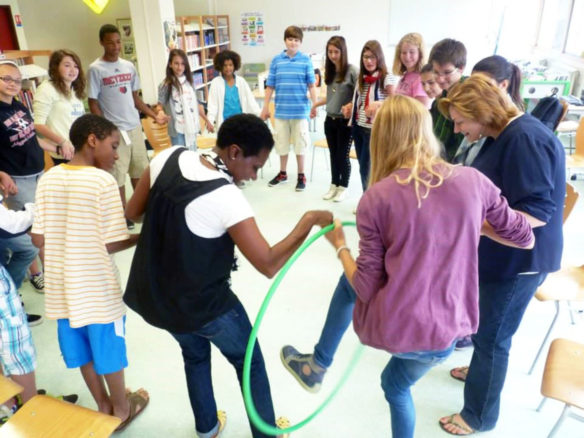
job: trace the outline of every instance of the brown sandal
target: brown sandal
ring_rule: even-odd
[[[140,414],[144,411],[149,402],[149,397],[146,392],[146,397],[144,394],[145,392],[142,388],[134,392],[127,392],[127,398],[130,406],[129,409],[129,414],[127,418],[116,428],[115,432],[119,432],[123,430]]]
[[[451,377],[455,379],[460,381],[465,382],[468,374],[469,367],[467,366],[462,366],[464,367],[459,367],[451,369],[450,372]]]

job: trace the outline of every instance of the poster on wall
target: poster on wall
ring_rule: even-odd
[[[131,62],[136,66],[137,64],[137,57],[135,48],[135,44],[132,24],[131,19],[127,18],[128,19],[117,19],[116,23],[121,35],[122,49],[120,56],[125,59]]]
[[[165,46],[167,50],[167,54],[171,50],[177,48],[177,37],[176,24],[174,20],[167,20],[163,22],[165,41]]]
[[[264,29],[265,29],[263,12],[241,12],[241,41],[244,46],[261,46],[265,45],[265,36]]]

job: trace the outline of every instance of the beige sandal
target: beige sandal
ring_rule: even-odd
[[[439,424],[442,429],[446,432],[452,435],[463,436],[469,435],[475,433],[475,431],[469,427],[461,424],[453,419],[457,415],[456,413],[451,415],[445,423],[439,420]],[[447,430],[445,426],[452,425],[459,429],[462,433]]]

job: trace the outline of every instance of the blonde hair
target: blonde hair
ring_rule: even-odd
[[[395,177],[399,184],[408,185],[413,182],[419,208],[432,188],[439,187],[452,171],[452,167],[440,158],[440,146],[433,132],[431,115],[425,106],[415,99],[400,94],[386,99],[375,117],[370,144],[371,154],[371,169],[370,186],[389,176],[398,169],[407,168],[411,171],[406,178]]]
[[[403,44],[410,44],[418,48],[419,56],[415,69],[416,72],[420,72],[425,62],[426,57],[425,52],[425,48],[422,36],[418,33],[408,33],[401,38],[395,50],[394,60],[392,70],[393,74],[398,75],[402,75],[407,72],[407,68],[402,62],[400,57]]]
[[[495,84],[493,79],[487,75],[481,73],[477,73],[472,75],[464,81],[453,86],[449,91],[447,97],[443,98],[438,101],[438,108],[446,118],[450,118],[450,108],[453,108],[460,113],[462,117],[473,120],[495,131],[500,132],[512,118],[521,113],[504,92]]]

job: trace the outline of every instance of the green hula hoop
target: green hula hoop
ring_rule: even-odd
[[[251,331],[246,351],[243,370],[243,393],[245,406],[251,421],[257,429],[266,434],[275,436],[281,434],[290,433],[303,427],[318,415],[331,401],[344,384],[355,367],[363,351],[364,346],[360,343],[355,350],[349,365],[336,386],[316,410],[303,420],[296,424],[284,429],[280,429],[265,422],[261,417],[257,411],[251,395],[250,375],[251,361],[255,344],[257,340],[257,335],[265,313],[274,294],[287,272],[301,254],[319,238],[334,228],[334,224],[325,227],[305,241],[303,245],[297,250],[282,268],[272,284],[264,300],[256,318],[254,325]],[[341,224],[344,226],[356,226],[355,222],[348,221]]]

